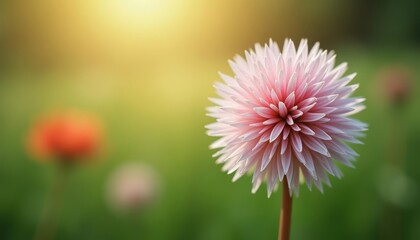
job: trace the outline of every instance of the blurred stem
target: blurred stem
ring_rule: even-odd
[[[391,117],[390,135],[388,144],[390,153],[389,154],[389,162],[394,166],[402,170],[404,169],[405,165],[405,157],[406,135],[406,128],[405,130],[406,123],[403,117],[403,113],[397,110],[401,109],[395,109]],[[394,127],[398,125],[400,127]]]
[[[288,182],[286,178],[284,178],[283,183],[282,204],[280,213],[279,232],[278,239],[281,240],[289,240],[290,238],[291,215],[292,207],[292,198],[289,191]]]
[[[63,198],[63,194],[65,190],[69,169],[69,166],[60,164],[57,167],[55,175],[53,182],[52,188],[46,201],[46,205],[41,219],[39,223],[37,231],[36,230],[35,240],[47,240],[54,239],[54,235],[56,230],[57,223],[57,219],[62,204]]]
[[[405,149],[407,136],[406,123],[404,117],[403,106],[396,106],[391,110],[389,134],[387,146],[388,165],[389,163],[391,165],[399,171],[404,172],[405,167],[406,155],[406,151]],[[402,212],[400,206],[395,205],[385,201],[383,209],[382,228],[382,239],[401,239],[403,226],[402,221]]]

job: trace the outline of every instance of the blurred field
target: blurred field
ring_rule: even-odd
[[[0,199],[0,222],[2,239],[26,239],[31,238],[43,206],[43,202],[52,176],[52,167],[32,161],[25,151],[23,143],[30,121],[40,112],[65,106],[92,111],[102,117],[107,128],[108,149],[101,161],[79,169],[71,178],[59,229],[59,239],[275,239],[280,198],[280,192],[267,199],[263,188],[255,196],[250,193],[250,178],[245,177],[235,184],[231,183],[230,176],[225,175],[215,163],[207,146],[213,140],[205,135],[204,125],[212,119],[205,118],[205,107],[209,105],[206,96],[213,96],[212,83],[218,79],[217,70],[229,71],[224,58],[212,61],[185,61],[158,66],[154,69],[148,69],[141,74],[142,81],[131,79],[122,81],[120,77],[101,72],[76,73],[60,72],[33,74],[12,73],[2,76],[0,89],[1,117],[1,156],[0,181],[2,192]],[[324,195],[316,191],[310,192],[304,188],[294,207],[292,232],[296,239],[337,239],[370,239],[379,238],[380,232],[382,201],[376,188],[379,169],[385,165],[387,140],[393,138],[387,133],[390,128],[408,128],[406,171],[416,184],[413,202],[419,199],[418,185],[420,178],[417,146],[420,128],[417,123],[420,117],[417,104],[420,100],[417,94],[400,114],[402,122],[396,127],[387,120],[392,117],[379,98],[376,75],[379,69],[395,62],[411,67],[419,77],[420,71],[415,68],[420,59],[411,52],[388,52],[353,48],[338,50],[339,60],[346,59],[350,64],[350,71],[358,71],[357,81],[361,84],[358,94],[367,97],[367,109],[359,117],[371,125],[363,146],[354,146],[360,154],[356,170],[342,168],[346,176],[343,180],[332,179],[333,189],[327,188]],[[108,209],[104,196],[107,177],[118,164],[132,160],[150,163],[162,174],[164,189],[161,199],[150,209],[145,212],[128,216],[118,216]],[[403,210],[403,231],[406,239],[414,239],[419,235],[420,209],[419,204],[413,204]]]
[[[33,119],[53,109],[78,109],[96,114],[103,120],[107,135],[105,151],[98,162],[79,167],[70,177],[58,226],[57,239],[242,239],[276,239],[281,195],[280,191],[267,198],[264,185],[255,195],[251,195],[251,177],[244,177],[234,184],[215,162],[208,147],[214,139],[206,136],[204,126],[213,120],[205,116],[205,108],[211,104],[206,98],[216,95],[212,86],[219,78],[217,71],[232,74],[226,60],[259,42],[267,42],[271,37],[281,45],[285,37],[291,37],[296,41],[307,36],[311,44],[320,39],[322,48],[336,50],[338,63],[345,61],[349,63],[348,73],[358,72],[355,82],[361,83],[356,94],[367,98],[367,109],[356,116],[370,125],[364,145],[353,146],[360,156],[354,169],[342,167],[345,177],[341,180],[331,178],[333,188],[326,187],[324,194],[302,188],[300,197],[294,200],[292,231],[292,239],[383,239],[387,234],[386,221],[395,222],[395,231],[402,234],[402,239],[420,239],[420,163],[419,159],[420,123],[420,54],[418,31],[413,31],[416,19],[409,1],[388,1],[375,13],[374,6],[363,1],[346,1],[342,4],[325,1],[316,6],[305,1],[300,3],[263,1],[262,5],[249,1],[240,2],[206,1],[202,3],[178,0],[166,6],[165,11],[150,14],[156,6],[151,5],[146,19],[137,19],[125,12],[112,18],[97,7],[100,1],[79,1],[75,4],[61,5],[53,1],[43,0],[38,2],[10,1],[1,2],[0,49],[0,173],[0,239],[32,239],[41,215],[54,173],[54,166],[34,161],[25,149],[25,139]],[[117,214],[109,208],[106,198],[107,179],[119,165],[132,161],[148,163],[161,174],[163,189],[160,197],[150,208],[126,215]],[[383,177],[394,141],[402,142],[404,180],[402,186],[405,201],[396,207],[399,217],[390,219],[384,214],[389,205],[380,189],[388,187]],[[405,107],[397,110],[390,108],[382,98],[380,72],[391,66],[401,66],[409,70],[414,83],[411,96]],[[391,8],[400,16],[389,29],[381,24],[390,24]],[[392,175],[384,175],[388,181],[393,182]],[[393,135],[401,129],[402,138]]]

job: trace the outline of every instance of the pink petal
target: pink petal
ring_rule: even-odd
[[[290,93],[288,97],[285,100],[285,104],[287,108],[292,108],[294,106],[295,102],[295,93],[293,92],[291,93]]]
[[[330,155],[326,147],[322,142],[322,140],[318,140],[312,137],[307,137],[303,139],[303,141],[305,144],[307,146],[314,151],[315,151],[324,155],[328,157],[330,157]]]
[[[279,102],[278,104],[280,116],[283,118],[285,118],[287,116],[288,112],[286,105],[282,102]]]
[[[295,150],[296,151],[301,152],[302,150],[302,141],[298,134],[294,132],[291,134],[292,144],[292,145]]]
[[[317,121],[326,116],[324,113],[306,113],[300,118],[300,122],[312,122]]]
[[[313,135],[316,133],[313,130],[306,125],[302,123],[300,123],[299,126],[301,129],[302,133],[303,133],[307,135]]]
[[[257,114],[263,117],[267,118],[271,118],[275,117],[275,113],[272,109],[265,107],[255,107],[254,110]]]
[[[291,164],[291,153],[290,148],[288,148],[285,153],[286,154],[282,155],[282,162],[283,168],[285,173],[287,173]]]
[[[272,141],[276,140],[283,130],[285,125],[285,122],[283,121],[279,122],[278,122],[273,129],[270,136],[270,142],[274,142]]]

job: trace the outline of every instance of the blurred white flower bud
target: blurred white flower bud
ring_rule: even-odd
[[[110,177],[107,188],[108,201],[113,209],[115,210],[124,212],[134,210],[142,209],[146,208],[152,204],[156,198],[160,189],[160,182],[157,174],[151,166],[137,163],[128,163],[117,169]]]

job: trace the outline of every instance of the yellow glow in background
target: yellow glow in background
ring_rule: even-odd
[[[249,0],[241,1],[227,1],[217,0],[211,1],[165,0],[92,0],[56,1],[48,0],[26,1],[18,0],[5,4],[4,12],[5,32],[5,46],[20,54],[24,61],[37,65],[55,65],[68,64],[85,66],[90,65],[131,65],[140,61],[148,62],[164,60],[168,58],[182,59],[191,57],[206,58],[218,56],[229,58],[234,54],[248,48],[258,41],[266,41],[270,38],[278,39],[307,37],[314,40],[320,40],[329,45],[346,34],[345,29],[351,29],[354,23],[347,20],[348,15],[357,12],[351,8],[347,8],[345,3],[341,4],[332,3],[323,7],[296,3],[289,0],[279,2],[268,0],[258,2]]]

